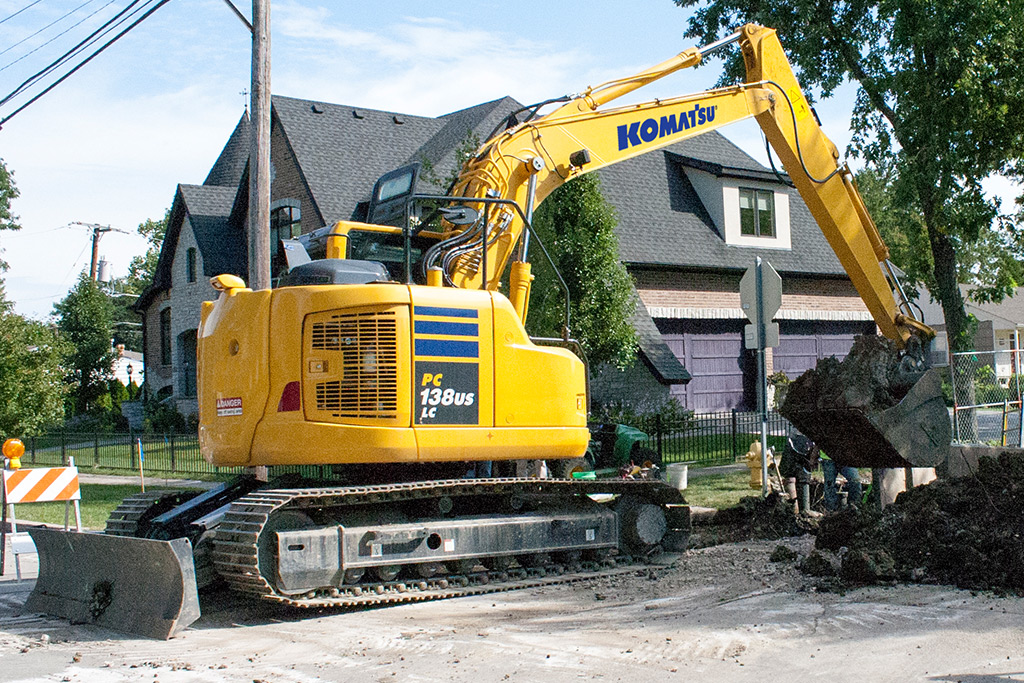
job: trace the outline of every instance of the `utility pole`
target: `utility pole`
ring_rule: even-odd
[[[254,290],[270,289],[270,144],[271,108],[270,63],[270,0],[252,0],[252,57],[250,122],[252,131],[250,149],[249,214],[248,255],[249,287]]]
[[[95,282],[97,279],[97,271],[99,259],[99,241],[103,234],[113,231],[128,234],[132,234],[126,231],[96,224],[80,222],[72,222],[71,225],[77,225],[92,229],[92,250],[90,270],[90,279]]]

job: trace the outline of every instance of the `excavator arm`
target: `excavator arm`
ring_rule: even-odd
[[[701,48],[693,48],[629,78],[608,82],[569,99],[552,112],[519,124],[489,139],[462,168],[451,195],[463,197],[497,197],[511,200],[526,208],[526,218],[555,189],[569,179],[750,117],[755,117],[883,334],[904,349],[913,337],[928,339],[935,333],[917,318],[904,297],[888,261],[888,251],[866,209],[848,167],[840,163],[836,146],[825,136],[796,79],[774,30],[751,24],[723,40]],[[520,262],[511,270],[513,305],[525,321],[530,280],[523,220],[513,211],[497,211],[468,247],[461,241],[462,256],[448,260],[447,282],[458,287],[496,289],[510,258]],[[746,63],[747,82],[727,88],[604,110],[601,106],[678,70],[697,65],[705,55],[733,43],[739,43]],[[465,231],[458,229],[445,237],[456,239]],[[487,256],[482,258],[480,247],[486,240]]]

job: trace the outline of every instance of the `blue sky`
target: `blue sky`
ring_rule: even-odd
[[[243,111],[250,66],[250,34],[221,0],[173,0],[51,93],[8,122],[0,132],[0,155],[13,171],[22,196],[13,204],[24,230],[0,235],[0,247],[11,268],[4,276],[7,294],[20,313],[44,318],[89,263],[89,232],[84,228],[61,228],[73,221],[103,224],[134,234],[107,233],[99,251],[111,262],[114,276],[125,275],[131,257],[146,250],[144,241],[133,232],[142,220],[161,217],[171,203],[177,183],[201,183]],[[333,2],[290,0],[272,6],[272,90],[276,94],[424,115],[438,115],[506,95],[526,103],[581,90],[609,79],[630,75],[694,44],[684,36],[688,14],[667,0],[565,2],[525,0],[515,3]],[[43,0],[0,26],[0,51],[85,2],[81,0]],[[679,73],[632,95],[634,101],[704,90],[715,82],[721,64],[713,59],[704,67]],[[4,95],[83,36],[85,25],[0,73],[0,91]],[[827,134],[843,149],[847,143],[852,87],[817,108]],[[765,155],[756,125],[747,123],[722,131],[759,160]],[[57,27],[0,56],[0,68],[52,36]],[[33,0],[0,0],[0,19],[28,5]],[[102,7],[111,0],[92,0],[75,18]],[[128,3],[118,0],[91,23]],[[251,6],[238,5],[248,17]]]

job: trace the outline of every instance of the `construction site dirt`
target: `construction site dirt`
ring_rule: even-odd
[[[203,596],[203,618],[181,635],[167,642],[133,638],[102,629],[21,613],[28,583],[4,582],[0,594],[0,681],[120,682],[125,681],[264,683],[322,681],[571,681],[704,680],[959,681],[977,683],[1024,679],[1024,599],[937,585],[903,584],[837,589],[832,579],[809,576],[798,568],[814,550],[815,536],[805,535],[778,540],[748,540],[689,550],[662,567],[594,581],[356,612],[300,611],[214,592]]]

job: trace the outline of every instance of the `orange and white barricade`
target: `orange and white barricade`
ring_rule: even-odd
[[[65,467],[22,469],[3,469],[3,512],[4,522],[10,521],[11,548],[14,554],[18,579],[21,580],[20,553],[35,552],[34,545],[26,532],[18,532],[14,505],[45,502],[66,502],[64,530],[68,530],[70,526],[70,511],[74,509],[75,525],[76,531],[81,531],[80,492],[79,473],[72,460],[70,465]],[[3,523],[0,536],[7,536],[7,524]],[[0,540],[0,548],[6,549],[6,537]],[[4,570],[0,564],[0,574]]]

